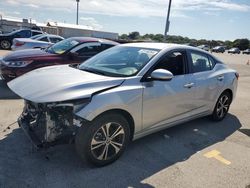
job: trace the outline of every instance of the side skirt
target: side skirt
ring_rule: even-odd
[[[204,117],[210,115],[211,115],[211,111],[205,111],[207,112],[203,112],[192,116],[189,116],[189,117],[178,120],[163,124],[159,125],[155,127],[154,127],[155,125],[151,126],[154,128],[147,129],[134,134],[133,140],[136,140],[143,137],[156,132],[163,130],[167,128],[173,127],[173,126],[187,122],[191,120],[198,119],[196,118]]]

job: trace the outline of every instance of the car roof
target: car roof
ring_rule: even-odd
[[[82,43],[87,42],[95,42],[106,43],[116,45],[120,44],[119,43],[109,40],[105,39],[90,37],[71,37],[71,39],[74,39]]]
[[[36,32],[45,33],[43,31],[39,30],[25,29],[17,29],[19,30],[15,30],[14,32],[25,31],[31,31]]]
[[[208,52],[197,47],[194,47],[186,45],[179,44],[167,43],[162,43],[146,42],[143,42],[139,43],[131,43],[121,44],[120,46],[136,47],[141,48],[147,48],[152,49],[165,50],[169,49],[170,50],[179,49],[194,50],[201,53],[209,55],[211,57],[212,57],[217,60],[217,61],[223,63],[219,59],[212,54]]]
[[[57,37],[64,38],[58,35],[48,34],[44,33],[46,34],[41,34],[39,37],[45,36],[50,37]]]
[[[122,44],[122,46],[136,47],[143,48],[148,48],[161,50],[166,49],[183,48],[193,50],[200,51],[206,53],[206,51],[199,49],[199,48],[186,45],[170,43],[163,43],[147,42],[143,42],[139,43],[130,43]]]

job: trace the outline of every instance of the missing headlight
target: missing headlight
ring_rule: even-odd
[[[19,125],[23,127],[23,124],[26,124],[26,128],[29,134],[34,134],[29,137],[36,137],[39,141],[39,145],[50,145],[55,143],[70,143],[76,133],[77,129],[82,126],[82,120],[75,116],[74,113],[75,108],[74,104],[69,102],[69,101],[61,103],[39,104],[33,103],[29,101],[25,101],[25,105],[24,110],[19,122]],[[83,106],[85,103],[81,104],[79,100],[79,105]]]

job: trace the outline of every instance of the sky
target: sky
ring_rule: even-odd
[[[240,38],[246,38],[250,39],[250,0],[172,0],[172,4],[170,16],[170,26],[169,35],[180,35],[186,37],[197,39],[220,40],[234,40]],[[119,34],[128,33],[134,31],[139,31],[141,35],[148,33],[158,34],[156,33],[164,34],[168,4],[169,0],[80,0],[79,7],[79,24],[92,26],[94,29],[120,33]],[[31,18],[37,22],[43,23],[49,21],[63,22],[72,24],[76,23],[76,0],[0,0],[0,13],[5,17]]]

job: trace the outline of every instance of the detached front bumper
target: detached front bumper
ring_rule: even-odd
[[[80,124],[80,120],[75,117],[72,112],[72,107],[62,106],[50,109],[45,108],[41,109],[37,109],[30,105],[31,104],[26,104],[22,115],[18,118],[18,122],[19,126],[23,129],[25,133],[29,138],[33,145],[37,148],[48,148],[48,147],[60,144],[67,144],[72,142]]]

